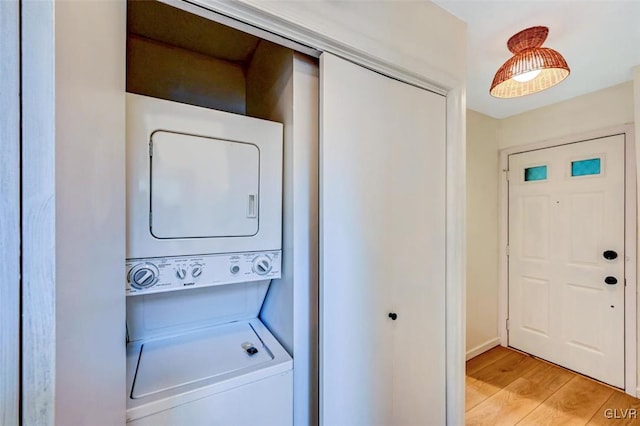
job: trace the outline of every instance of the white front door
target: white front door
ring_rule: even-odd
[[[625,186],[624,135],[619,135],[511,155],[509,161],[509,345],[515,348],[620,388],[624,388],[624,290]]]

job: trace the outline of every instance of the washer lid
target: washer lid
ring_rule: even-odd
[[[170,389],[212,378],[223,374],[258,366],[269,362],[274,359],[273,354],[263,343],[249,323],[242,322],[209,328],[201,331],[155,341],[151,341],[142,345],[131,395],[132,398],[141,398]],[[252,356],[250,347],[254,347],[257,351]]]

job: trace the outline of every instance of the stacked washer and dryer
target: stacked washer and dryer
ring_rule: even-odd
[[[282,124],[133,94],[127,94],[127,259],[126,263],[127,327],[127,419],[130,425],[142,426],[187,425],[292,425],[293,401],[292,359],[258,317],[272,279],[280,278],[281,265],[282,193]]]

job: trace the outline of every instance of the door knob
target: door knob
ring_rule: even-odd
[[[613,260],[617,258],[618,256],[617,252],[612,250],[608,250],[603,252],[603,257],[608,260]]]
[[[392,312],[388,314],[388,317],[395,321],[397,318],[397,314]]]
[[[617,284],[618,281],[615,277],[611,276],[607,276],[604,281],[605,281],[605,283],[609,285],[613,285]]]

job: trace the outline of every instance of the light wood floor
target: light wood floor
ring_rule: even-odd
[[[612,388],[564,369],[516,351],[502,347],[497,347],[468,361],[466,365],[466,425],[473,425],[610,425],[640,425],[640,401]],[[627,418],[637,409],[637,418]],[[607,414],[618,418],[607,419]]]

